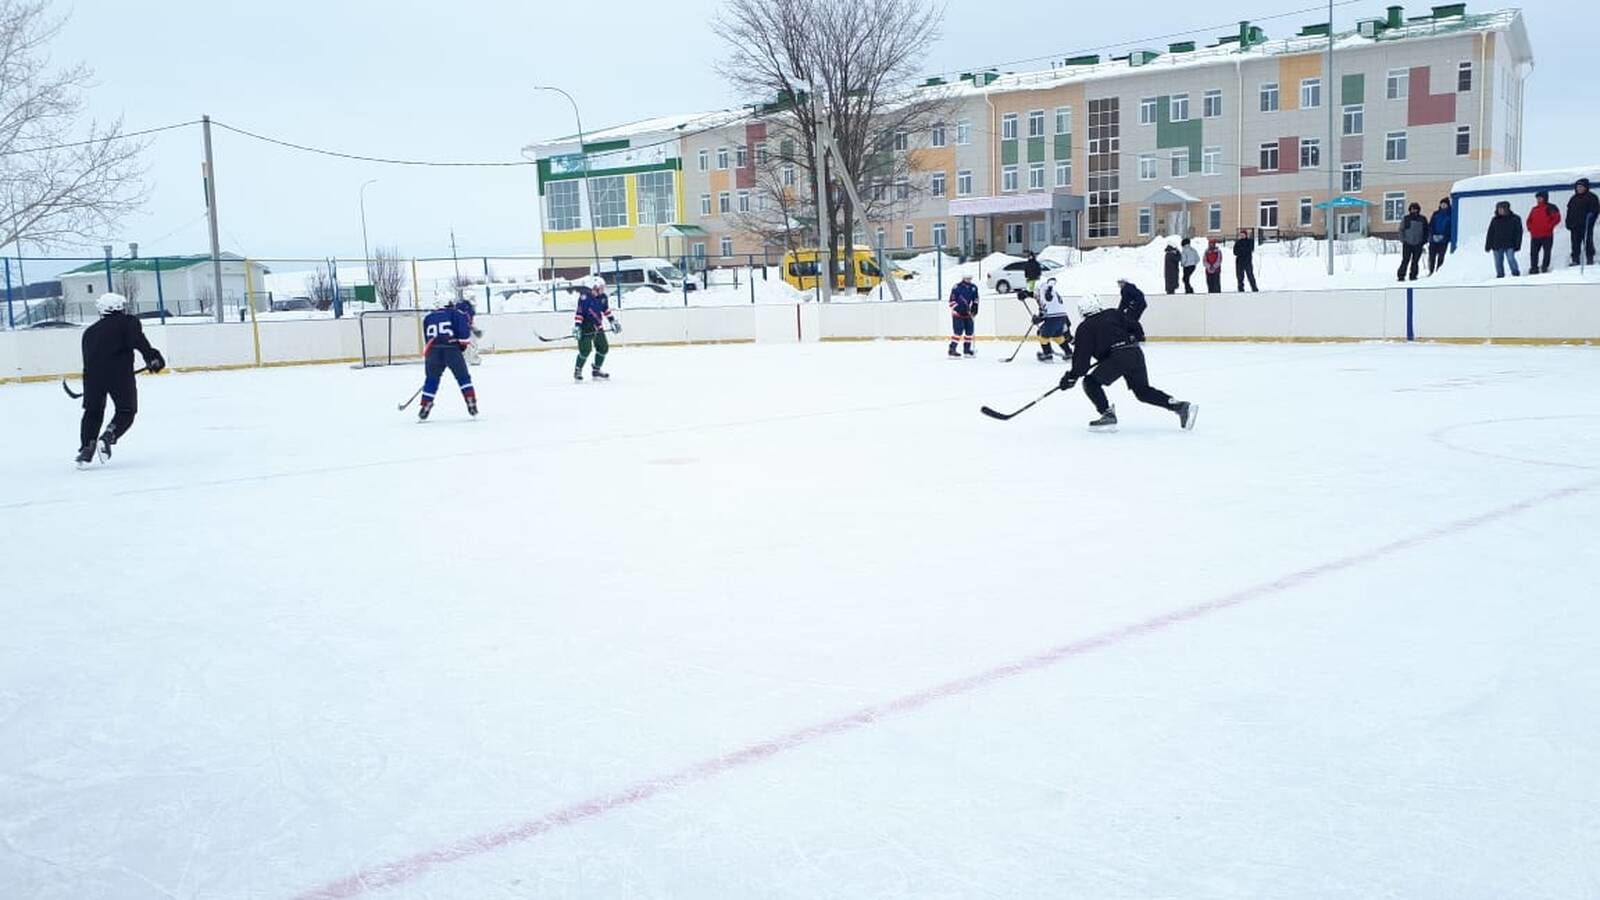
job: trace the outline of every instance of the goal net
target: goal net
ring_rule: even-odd
[[[366,310],[358,315],[360,338],[361,361],[357,368],[388,366],[421,362],[424,343],[422,335],[422,320],[430,310],[419,309]]]

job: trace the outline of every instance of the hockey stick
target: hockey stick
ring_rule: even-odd
[[[1008,363],[1014,360],[1019,353],[1021,348],[1030,338],[1036,326],[1031,323],[1028,329],[1019,343],[1010,356],[999,361],[1003,363]]]
[[[1032,333],[1037,324],[1031,324],[1018,346],[1009,357],[999,361],[1003,363],[1008,363],[1014,360]],[[1013,296],[1021,302],[1031,318],[1037,315],[1033,307],[1028,304],[1027,297],[1033,296],[1025,291],[1014,291]]]
[[[560,337],[554,338],[547,337],[541,334],[536,329],[532,332],[539,341],[548,343],[555,342],[560,342],[574,339],[573,335],[568,335]]]
[[[405,411],[417,398],[422,392],[423,388],[419,387],[408,400],[401,404],[396,408],[400,411]]]
[[[1009,414],[997,411],[988,406],[983,406],[980,411],[985,415],[995,419],[1003,421],[1011,419],[1019,415],[1053,394],[1061,390],[1060,386],[1058,385],[1024,406]]]
[[[70,398],[75,399],[81,399],[84,393],[78,392],[74,392],[69,386],[66,378],[64,376],[61,382],[63,389]],[[132,374],[137,375],[148,371],[148,365],[135,370]]]

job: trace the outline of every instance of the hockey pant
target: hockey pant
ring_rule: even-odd
[[[137,389],[135,377],[130,370],[108,379],[86,375],[82,404],[83,414],[80,425],[80,446],[86,446],[94,442],[99,435],[108,396],[114,405],[115,410],[110,426],[114,439],[119,439],[131,428],[137,412]]]
[[[422,404],[429,407],[433,402],[441,382],[443,373],[447,368],[452,373],[465,398],[475,398],[475,392],[464,354],[458,346],[452,344],[444,346],[437,346],[430,348],[425,360],[425,379],[422,394]]]
[[[1038,333],[1042,351],[1051,352],[1051,339],[1059,340],[1063,355],[1070,356],[1070,335],[1067,329],[1069,319],[1064,316],[1047,316],[1040,325]]]
[[[1091,400],[1097,411],[1103,414],[1110,408],[1104,387],[1114,383],[1120,378],[1126,379],[1127,386],[1137,399],[1146,404],[1170,409],[1174,400],[1171,396],[1151,386],[1149,382],[1144,354],[1138,346],[1130,346],[1114,351],[1091,370],[1083,379],[1084,392]]]
[[[954,352],[957,348],[958,343],[962,344],[965,352],[972,352],[972,343],[975,330],[973,317],[967,316],[958,316],[952,316],[952,336],[949,346],[950,351]]]
[[[592,351],[594,355],[593,370],[598,372],[602,367],[609,350],[609,344],[607,336],[603,330],[596,329],[591,331],[585,331],[579,336],[578,355],[575,368],[581,370]]]

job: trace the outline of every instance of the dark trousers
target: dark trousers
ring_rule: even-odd
[[[1197,266],[1190,265],[1183,267],[1183,277],[1182,277],[1184,292],[1192,294],[1194,290],[1191,283],[1191,278]]]
[[[949,346],[950,351],[954,352],[960,342],[965,352],[971,352],[973,336],[975,332],[974,320],[972,317],[952,316],[952,336]]]
[[[1423,245],[1402,244],[1402,257],[1397,274],[1397,278],[1402,281],[1407,279],[1409,269],[1409,279],[1415,281],[1418,276],[1419,265],[1423,251]]]
[[[445,346],[437,346],[430,348],[425,359],[425,379],[422,394],[424,404],[431,404],[439,388],[443,373],[447,369],[451,372],[465,396],[471,395],[473,387],[469,370],[462,350],[453,343]]]
[[[1588,264],[1594,264],[1596,249],[1594,234],[1595,223],[1591,220],[1584,229],[1571,229],[1571,261],[1573,265],[1579,264],[1580,249],[1585,251],[1585,259]]]
[[[1449,247],[1448,241],[1431,241],[1428,246],[1428,270],[1430,275],[1443,266]]]
[[[1238,291],[1242,293],[1245,289],[1245,285],[1247,278],[1252,291],[1259,291],[1253,269],[1253,259],[1247,258],[1236,258],[1236,275],[1238,283]]]
[[[1553,244],[1553,237],[1532,237],[1530,241],[1530,274],[1536,274],[1549,271],[1551,255]]]
[[[82,403],[83,413],[80,425],[80,447],[92,444],[99,435],[108,395],[114,405],[115,410],[110,427],[114,443],[130,430],[137,412],[137,388],[134,374],[130,371],[113,378],[86,376]]]
[[[594,354],[593,371],[599,371],[602,367],[609,350],[609,342],[606,334],[603,329],[597,328],[580,333],[579,348],[575,369],[581,369],[592,350]]]
[[[1083,378],[1083,388],[1098,412],[1103,414],[1110,407],[1104,388],[1121,378],[1125,378],[1129,389],[1140,402],[1169,409],[1172,403],[1172,396],[1152,387],[1149,383],[1145,360],[1142,350],[1136,345],[1113,351]]]
[[[1205,274],[1207,289],[1208,293],[1219,293],[1222,289],[1221,285],[1222,277],[1221,270],[1214,272],[1209,271]]]
[[[1038,335],[1042,354],[1053,354],[1051,340],[1059,341],[1063,355],[1070,357],[1070,332],[1068,328],[1069,321],[1067,316],[1047,316],[1039,326]]]

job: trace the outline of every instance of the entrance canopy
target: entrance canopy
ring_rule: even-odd
[[[1316,209],[1361,209],[1375,205],[1373,202],[1347,195],[1342,195],[1331,200],[1316,204]]]
[[[949,213],[953,216],[998,216],[1033,213],[1081,211],[1084,207],[1084,198],[1067,192],[1032,192],[986,197],[958,198],[949,200]]]
[[[1174,205],[1184,206],[1200,202],[1199,198],[1167,184],[1149,196],[1145,202],[1153,206]]]
[[[669,225],[662,229],[661,236],[671,238],[703,237],[707,234],[706,230],[698,225],[675,223]]]

